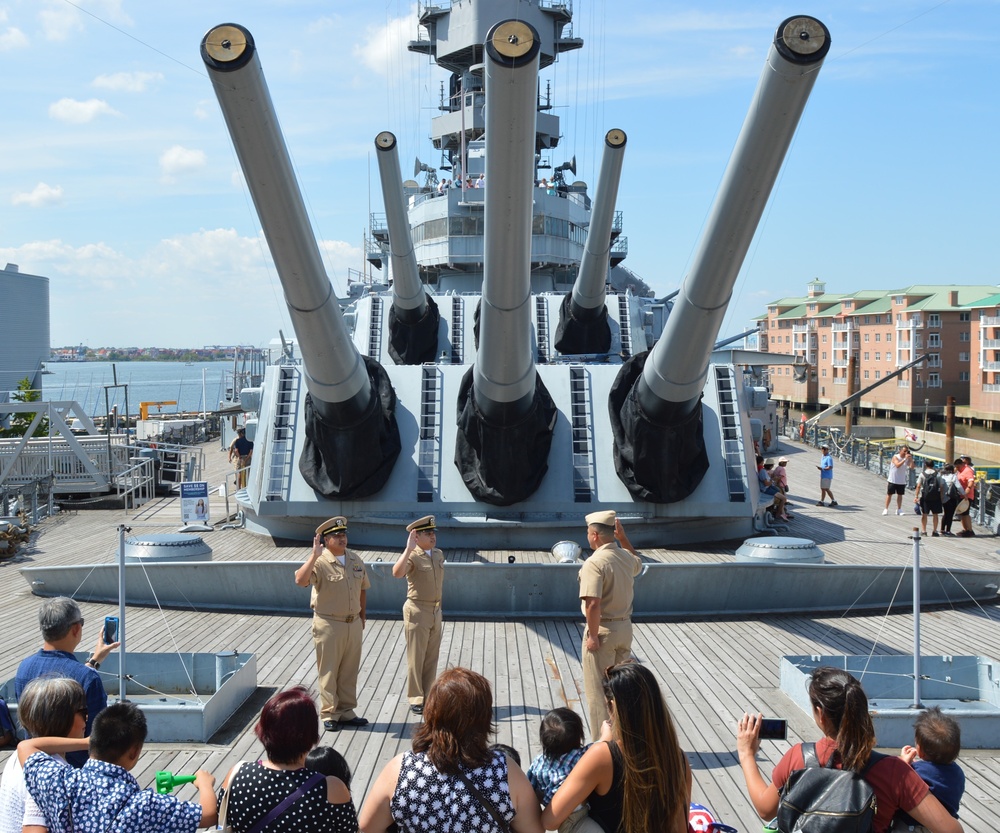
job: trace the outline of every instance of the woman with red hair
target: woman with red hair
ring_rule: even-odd
[[[447,670],[436,679],[425,698],[423,722],[414,733],[411,751],[393,758],[380,773],[364,803],[358,820],[364,833],[385,833],[395,821],[401,833],[420,833],[429,829],[439,833],[524,833],[542,833],[538,801],[526,775],[500,750],[491,750],[489,742],[493,730],[493,700],[489,682],[479,674],[461,667]]]
[[[306,756],[319,741],[318,714],[315,704],[303,687],[299,686],[278,693],[269,699],[262,710],[254,732],[265,748],[266,756],[257,762],[242,761],[227,774],[220,797],[228,792],[226,822],[235,833],[245,833],[255,828],[265,831],[280,830],[284,833],[353,833],[358,830],[356,811],[348,788],[341,779],[313,773],[305,767]]]

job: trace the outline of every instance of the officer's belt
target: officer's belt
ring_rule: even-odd
[[[338,616],[316,613],[316,615],[322,618],[338,622],[349,623],[353,622],[356,619],[360,618],[360,614],[352,614],[345,616]]]

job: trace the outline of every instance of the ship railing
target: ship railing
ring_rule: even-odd
[[[0,487],[0,520],[5,520],[15,524],[23,520],[32,526],[37,525],[40,520],[53,514],[54,510],[54,493],[53,488],[55,480],[52,474],[48,474],[23,483],[7,483]]]
[[[131,458],[131,465],[116,474],[114,482],[117,495],[122,501],[126,513],[134,510],[153,499],[155,495],[156,485],[156,471],[155,460],[151,457],[136,456]]]
[[[848,463],[866,469],[883,479],[887,478],[889,465],[899,443],[894,437],[879,440],[855,435],[844,437],[841,429],[825,425],[810,424],[806,427],[804,439],[800,441],[817,449],[824,445],[828,445],[839,462]],[[1000,532],[1000,481],[986,479],[986,472],[978,472],[971,514],[972,523],[993,534]],[[913,452],[914,467],[908,471],[907,491],[915,492],[918,474],[923,470],[925,461],[931,461],[939,470],[947,460],[932,453],[922,453],[918,450]],[[788,419],[783,427],[786,439],[794,436],[798,441],[798,426]]]

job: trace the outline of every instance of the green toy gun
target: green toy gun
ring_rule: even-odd
[[[155,787],[158,794],[170,794],[174,788],[180,785],[195,782],[196,775],[174,775],[170,772],[164,771],[160,771],[156,773],[155,782]]]

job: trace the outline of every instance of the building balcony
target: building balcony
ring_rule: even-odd
[[[896,327],[897,331],[923,328],[926,325],[922,318],[912,318],[904,321],[897,322]]]
[[[1000,349],[1000,339],[983,339],[980,343],[980,347],[984,349]]]
[[[832,322],[831,329],[836,332],[839,331],[850,331],[856,328],[854,322]]]
[[[832,361],[832,366],[838,368],[847,367],[850,361],[846,358],[834,358]]]
[[[986,371],[1000,371],[1000,361],[980,361],[980,369]]]
[[[985,393],[996,394],[1000,394],[1000,384],[986,384],[982,386],[982,392]]]
[[[912,346],[912,341],[899,339],[897,342],[897,350],[910,350]]]
[[[988,316],[980,318],[979,322],[981,327],[1000,327],[1000,316]]]
[[[793,325],[792,330],[793,334],[802,334],[815,332],[816,326],[815,321],[810,321],[804,325]]]

